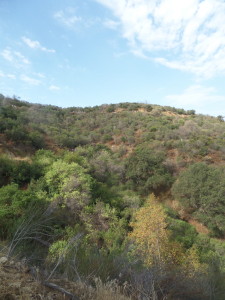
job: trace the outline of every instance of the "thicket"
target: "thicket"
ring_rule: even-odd
[[[188,169],[181,173],[177,181],[174,185],[172,190],[174,197],[180,201],[185,209],[189,213],[204,224],[217,236],[224,237],[225,233],[225,221],[224,217],[225,209],[225,167],[219,167],[211,166],[204,163],[195,163],[188,168]]]
[[[85,281],[94,285],[93,277],[99,277],[104,282],[116,279],[119,285],[127,284],[126,294],[134,299],[224,299],[225,246],[223,240],[225,231],[224,214],[225,210],[224,151],[224,122],[220,119],[207,116],[196,115],[194,111],[186,111],[168,107],[136,103],[125,103],[89,108],[71,108],[63,109],[53,106],[35,105],[1,96],[0,101],[0,126],[3,152],[5,146],[8,154],[0,154],[0,239],[9,242],[9,255],[15,254],[28,260],[30,264],[37,265],[46,271],[41,276],[63,276],[72,280]],[[201,234],[165,203],[174,199],[179,201],[180,208],[187,216],[204,224],[210,231],[210,235]],[[30,156],[19,160],[13,153],[23,151]]]

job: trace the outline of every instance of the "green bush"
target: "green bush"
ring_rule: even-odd
[[[26,212],[30,205],[36,201],[35,195],[32,192],[28,191],[23,191],[19,189],[17,184],[12,183],[12,184],[0,188],[0,236],[1,238],[5,238],[9,237],[9,235],[12,229],[14,223],[17,222],[18,218],[22,217]]]
[[[197,236],[197,232],[193,226],[186,222],[179,219],[175,219],[169,218],[168,221],[169,224],[168,229],[170,229],[172,234],[171,237],[174,240],[182,244],[186,249],[191,248],[194,243],[195,243]]]
[[[45,141],[43,135],[42,136],[39,132],[35,131],[31,131],[33,132],[29,133],[29,138],[31,142],[31,144],[34,148],[39,149],[43,149],[45,146]]]
[[[20,185],[28,184],[31,180],[32,179],[38,179],[42,174],[42,169],[40,165],[36,163],[31,164],[25,161],[20,161],[16,163],[15,163],[13,167],[12,176],[12,181]]]
[[[180,175],[172,188],[172,192],[174,197],[181,202],[185,209],[200,221],[204,223],[215,234],[221,236],[225,236],[225,221],[224,217],[225,209],[225,169],[212,166],[202,163],[195,163],[182,173]]]
[[[126,166],[126,176],[128,180],[132,183],[132,187],[145,195],[152,191],[157,192],[158,190],[162,190],[166,188],[169,188],[172,182],[172,177],[171,175],[163,164],[165,156],[162,152],[155,152],[150,149],[146,147],[138,147],[131,156],[127,159]]]
[[[10,182],[13,171],[13,162],[6,156],[0,156],[0,187]]]
[[[24,128],[20,126],[16,127],[14,127],[11,129],[10,130],[8,129],[5,131],[6,137],[11,140],[16,142],[23,143],[24,141],[28,141],[29,140],[29,136],[27,130]]]

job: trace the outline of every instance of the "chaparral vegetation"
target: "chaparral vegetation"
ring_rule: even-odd
[[[77,107],[63,108],[47,105],[33,104],[0,95],[0,249],[3,256],[10,260],[24,261],[29,269],[35,271],[35,277],[46,284],[54,280],[60,285],[66,280],[77,287],[70,291],[80,299],[190,299],[225,299],[225,123],[222,116],[214,117],[196,114],[194,110],[187,111],[171,107],[137,103],[124,103],[81,108]]]

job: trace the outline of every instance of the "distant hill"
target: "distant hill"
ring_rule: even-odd
[[[225,124],[221,116],[215,117],[200,115],[196,115],[194,110],[185,111],[184,109],[177,109],[173,107],[154,105],[135,103],[124,103],[82,108],[74,107],[64,109],[56,106],[35,104],[30,103],[0,96],[0,117],[1,151],[8,148],[33,152],[37,149],[53,149],[66,148],[72,150],[79,146],[99,144],[104,144],[116,152],[119,152],[126,156],[137,146],[143,144],[150,148],[165,151],[167,158],[174,161],[174,156],[181,164],[186,162],[203,160],[214,163],[223,163],[225,150],[224,132]]]
[[[172,107],[138,103],[122,103],[83,108],[79,107],[62,108],[50,105],[33,104],[0,95],[0,238],[7,247],[0,246],[0,248],[7,249],[9,257],[17,256],[28,261],[28,265],[40,267],[42,276],[61,278],[87,283],[98,289],[96,278],[100,278],[99,284],[106,284],[107,292],[116,290],[122,298],[140,299],[143,295],[149,299],[224,299],[225,248],[225,123],[222,116],[215,117],[197,114],[192,110],[185,110]]]

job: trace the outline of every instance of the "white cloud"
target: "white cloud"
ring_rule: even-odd
[[[103,23],[104,26],[106,27],[115,30],[113,29],[117,29],[120,23],[116,21],[110,19],[106,19]]]
[[[11,79],[16,79],[16,76],[13,74],[7,74],[7,77]]]
[[[124,0],[94,0],[109,8],[120,23],[123,37],[128,40],[130,46],[133,52],[139,53],[143,53],[159,63],[168,67],[191,72],[201,77],[210,77],[220,72],[225,72],[225,2],[221,0]]]
[[[38,77],[43,79],[47,77],[43,74],[41,73],[32,73],[36,76],[38,76]]]
[[[48,49],[42,46],[39,41],[33,41],[26,37],[22,37],[23,42],[29,47],[33,49],[37,49],[45,52],[53,53],[57,52],[53,49]]]
[[[221,114],[220,109],[219,111],[218,103],[223,104],[225,104],[225,96],[219,95],[215,88],[211,87],[207,87],[200,85],[193,85],[185,89],[181,94],[177,94],[169,95],[166,98],[167,103],[171,106],[182,107],[186,109],[197,109],[210,114]],[[213,106],[213,110],[208,111],[208,107],[210,107],[210,105]],[[218,106],[218,110],[217,112],[217,108]]]
[[[26,58],[19,52],[18,51],[14,51],[14,55],[24,64],[30,64],[30,61]]]
[[[12,63],[16,66],[18,67],[22,65],[26,65],[30,64],[30,61],[24,56],[19,52],[18,51],[14,51],[9,48],[5,48],[0,54],[4,59]]]
[[[16,79],[16,76],[13,74],[4,74],[1,70],[0,72],[0,77],[5,78]]]
[[[13,60],[13,56],[11,50],[7,49],[4,49],[1,53],[1,55],[4,59],[9,61],[12,62]]]
[[[53,91],[57,91],[60,90],[60,87],[54,85],[50,85],[49,88],[49,90]]]
[[[37,79],[32,78],[26,75],[21,75],[20,78],[21,80],[29,84],[30,85],[32,85],[37,86],[41,84],[41,81]]]
[[[57,12],[54,14],[54,18],[59,22],[65,26],[71,29],[76,29],[77,25],[81,20],[82,22],[82,18],[74,14],[74,10],[70,8],[66,10],[65,11],[61,10]]]

